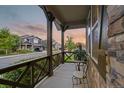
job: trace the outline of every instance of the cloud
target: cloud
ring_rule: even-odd
[[[37,31],[41,31],[46,33],[46,27],[42,25],[26,25],[25,28],[28,28],[30,30]]]
[[[25,35],[33,35],[38,37],[44,40],[47,39],[47,30],[45,26],[40,24],[11,24],[9,27],[11,31],[11,33],[16,34],[20,36]],[[85,29],[75,29],[71,30],[67,30],[65,33],[65,42],[67,39],[66,37],[68,36],[70,36],[74,39],[73,40],[75,43],[80,42],[85,44],[86,42]],[[61,31],[57,31],[56,29],[53,29],[53,39],[60,43],[61,43]]]
[[[12,33],[16,34],[20,36],[25,35],[33,35],[38,37],[42,39],[46,39],[47,35],[47,32],[45,26],[39,24],[35,25],[37,24],[33,25],[35,24],[13,24],[9,27],[11,31],[11,33]]]
[[[79,29],[68,30],[65,32],[65,41],[68,39],[66,38],[67,36],[71,36],[73,39],[73,40],[75,43],[80,42],[84,44],[86,44],[86,36],[85,29],[83,28]]]

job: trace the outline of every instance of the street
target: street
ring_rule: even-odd
[[[37,52],[25,54],[14,55],[8,56],[0,57],[0,69],[6,67],[10,66],[10,65],[18,63],[22,61],[31,59],[36,58],[42,57],[47,55],[47,52],[45,51],[41,52]]]

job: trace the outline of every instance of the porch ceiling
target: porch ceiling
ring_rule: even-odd
[[[52,12],[52,14],[56,17],[55,22],[57,29],[60,30],[60,28],[58,24],[61,24],[69,26],[68,29],[81,28],[86,26],[86,20],[88,15],[89,9],[90,6],[86,5],[46,5],[47,12],[48,11]]]

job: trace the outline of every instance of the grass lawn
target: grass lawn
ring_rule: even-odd
[[[9,51],[7,55],[3,49],[1,52],[0,50],[0,56],[7,56],[14,55],[23,54],[32,53],[34,51],[28,50],[18,50],[15,52],[13,52]]]

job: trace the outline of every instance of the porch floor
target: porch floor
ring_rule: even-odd
[[[75,65],[72,63],[67,63],[63,64],[58,67],[57,68],[54,72],[54,75],[50,77],[49,77],[42,82],[41,82],[35,87],[38,88],[72,88],[73,86],[72,81],[72,77],[73,73],[75,70]],[[82,85],[76,86],[78,85],[74,86],[78,88],[82,87]]]

